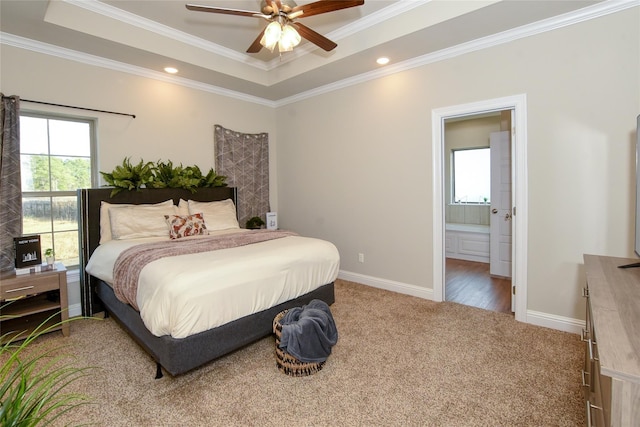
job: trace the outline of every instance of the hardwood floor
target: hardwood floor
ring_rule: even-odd
[[[497,278],[489,276],[489,264],[446,258],[445,300],[493,311],[511,313],[511,279]]]

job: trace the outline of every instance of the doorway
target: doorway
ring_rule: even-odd
[[[498,312],[512,313],[511,282],[512,264],[511,259],[512,223],[511,219],[512,197],[511,174],[511,110],[499,111],[445,120],[444,152],[445,214],[445,279],[444,300]]]
[[[511,136],[514,143],[512,155],[513,207],[518,210],[513,210],[512,281],[515,288],[514,309],[516,320],[526,322],[527,292],[527,189],[526,156],[526,94],[513,96],[442,108],[433,110],[432,116],[433,202],[434,207],[433,230],[433,288],[435,301],[443,301],[445,284],[445,235],[444,146],[444,124],[446,119],[461,118],[506,110],[512,110]]]

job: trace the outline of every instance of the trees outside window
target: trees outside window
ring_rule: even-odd
[[[95,173],[92,160],[95,145],[94,130],[95,124],[93,120],[64,117],[51,115],[22,113],[20,119],[21,174],[22,182],[23,208],[23,231],[25,235],[40,234],[43,253],[48,248],[54,249],[56,260],[62,262],[68,267],[78,266],[79,261],[77,203],[76,189],[81,188],[90,188],[95,180]]]

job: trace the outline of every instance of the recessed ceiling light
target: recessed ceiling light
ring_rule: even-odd
[[[381,57],[376,60],[376,62],[380,65],[385,65],[389,63],[389,58],[385,57]]]
[[[173,67],[166,67],[165,66],[164,71],[171,74],[175,74],[178,73],[178,69],[177,69]]]

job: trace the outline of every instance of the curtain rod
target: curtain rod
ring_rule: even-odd
[[[104,110],[94,109],[74,106],[45,102],[41,101],[37,101],[25,99],[20,99],[20,101],[40,104],[54,106],[69,108],[91,111],[105,113],[118,115],[129,116],[135,119],[136,115],[132,114],[116,112]]]

